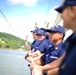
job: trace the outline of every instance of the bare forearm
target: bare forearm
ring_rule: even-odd
[[[25,44],[28,50],[30,50],[31,49],[26,39]]]
[[[53,69],[54,68],[59,67],[59,66],[65,55],[64,53],[61,57],[54,61],[48,64],[43,66],[42,69],[45,70]]]
[[[47,71],[47,75],[60,75],[58,74],[59,68],[58,67]]]

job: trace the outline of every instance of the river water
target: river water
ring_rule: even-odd
[[[26,53],[26,52],[14,50],[10,50],[0,49],[0,75],[30,75],[30,70],[28,66],[28,62],[24,59],[24,57]]]

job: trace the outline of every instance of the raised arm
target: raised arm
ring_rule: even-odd
[[[29,51],[31,48],[28,43],[27,38],[28,40],[28,36],[26,36],[25,42],[25,46],[26,46]]]

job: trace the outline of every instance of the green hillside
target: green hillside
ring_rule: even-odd
[[[0,48],[4,48],[15,49],[21,49],[21,48],[25,50],[26,50],[25,44],[23,39],[22,39],[11,34],[0,32]],[[31,44],[29,41],[29,46]]]

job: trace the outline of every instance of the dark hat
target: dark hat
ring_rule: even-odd
[[[33,33],[38,33],[36,32],[40,29],[37,28],[31,31]]]
[[[46,35],[46,32],[42,30],[38,29],[40,30],[38,30],[36,35]]]
[[[40,30],[46,31],[46,29],[44,28],[40,28]]]
[[[64,36],[65,34],[65,30],[62,26],[58,25],[56,26],[55,26],[49,29],[46,29],[47,32],[59,32],[63,33]]]
[[[62,13],[63,9],[67,7],[68,6],[76,6],[76,0],[65,0],[63,4],[57,8],[55,10],[59,12],[60,13]]]

